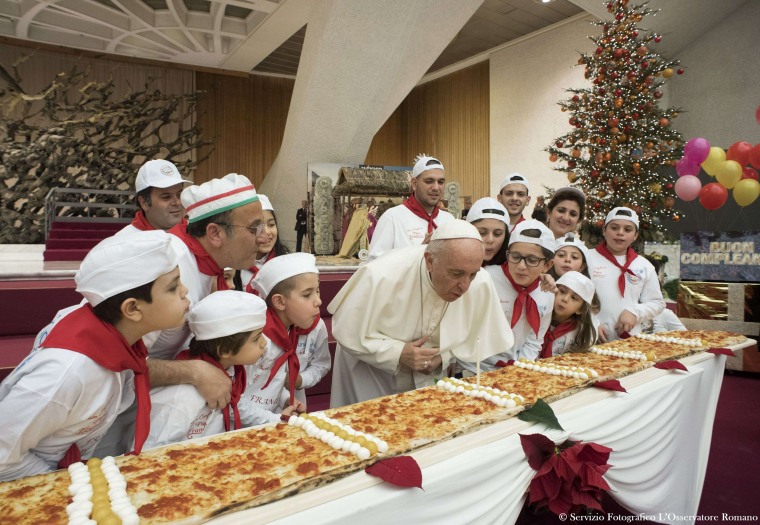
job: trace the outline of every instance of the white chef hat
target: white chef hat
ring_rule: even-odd
[[[570,246],[577,248],[583,254],[585,265],[589,266],[589,250],[581,240],[574,233],[570,232],[556,240],[556,244],[555,253],[562,248]]]
[[[490,197],[486,197],[478,200],[474,203],[468,212],[466,218],[467,222],[472,223],[484,219],[495,219],[503,222],[509,227],[509,217],[506,208],[496,199]]]
[[[173,163],[166,160],[157,159],[148,161],[139,168],[135,183],[135,189],[138,193],[150,187],[162,188],[166,188],[183,183],[193,183],[182,178],[178,169]]]
[[[76,289],[92,306],[96,306],[105,300],[115,295],[152,282],[177,267],[179,256],[171,244],[171,236],[162,230],[150,230],[131,233],[107,238],[98,244],[85,256],[75,277]]]
[[[233,290],[225,290],[210,294],[192,307],[186,316],[190,330],[194,335],[196,340],[202,341],[262,329],[266,323],[266,304],[264,300],[252,294]]]
[[[200,185],[195,185],[185,188],[181,195],[182,204],[185,208],[189,224],[225,211],[233,209],[258,200],[258,196],[254,187],[247,177],[242,175],[231,173],[221,178],[212,179]]]
[[[416,178],[420,175],[426,171],[434,169],[439,169],[445,171],[444,167],[438,159],[423,154],[418,156],[414,165],[413,170],[413,178]]]
[[[519,173],[515,172],[508,175],[503,179],[500,185],[500,191],[506,186],[510,184],[520,184],[524,185],[528,194],[530,193],[530,188],[526,177]]]
[[[624,207],[615,207],[607,214],[605,222],[605,227],[611,220],[626,220],[634,223],[634,224],[638,230],[639,226],[639,218],[636,212],[630,208]]]
[[[535,244],[548,250],[553,253],[555,249],[556,245],[554,234],[542,222],[532,219],[528,219],[518,223],[510,235],[509,246],[516,242],[521,242]],[[529,235],[525,230],[538,230],[538,236]]]
[[[430,241],[468,238],[476,239],[482,243],[482,238],[476,227],[468,222],[456,218],[455,220],[447,222],[435,229],[431,237]]]
[[[266,299],[276,285],[288,278],[298,275],[308,273],[312,273],[319,274],[316,264],[316,259],[314,255],[302,252],[299,252],[280,256],[263,265],[255,277],[251,282],[252,287],[257,291],[262,298]]]
[[[266,195],[261,194],[257,194],[258,198],[262,205],[262,209],[265,211],[269,211],[274,212],[274,209],[269,199]]]
[[[563,285],[569,288],[591,306],[594,297],[595,289],[593,282],[587,277],[581,273],[574,271],[569,271],[564,274],[556,281],[556,285]]]

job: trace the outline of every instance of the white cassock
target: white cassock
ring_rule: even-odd
[[[324,321],[320,320],[314,330],[309,333],[299,337],[296,351],[299,361],[299,371],[302,381],[302,388],[296,390],[295,397],[306,405],[306,395],[305,390],[318,384],[327,374],[331,368],[331,357],[329,351],[327,330]],[[288,386],[287,380],[284,391],[289,401]]]
[[[628,332],[632,335],[640,333],[643,325],[662,312],[665,308],[665,304],[660,287],[658,277],[651,263],[641,256],[636,257],[629,267],[634,275],[625,274],[625,295],[621,296],[618,283],[618,279],[621,273],[619,269],[595,250],[590,250],[588,263],[590,276],[601,304],[601,309],[598,315],[600,324],[606,328],[608,341],[620,338],[614,329],[623,310],[627,310],[637,316],[639,322]],[[625,256],[617,256],[619,264],[625,264]]]
[[[73,442],[77,444],[84,460],[93,456],[95,448],[119,413],[127,409],[134,401],[134,373],[130,370],[119,372],[110,371],[83,354],[65,349],[47,348],[40,349],[37,342],[33,351],[0,385],[0,419],[2,427],[0,431],[0,482],[56,470],[59,462]],[[53,320],[37,337],[37,341],[44,340],[57,322],[81,306],[77,305],[60,311]]]
[[[335,297],[327,309],[333,314],[333,334],[338,342],[333,368],[331,406],[336,407],[429,385],[442,374],[441,366],[428,375],[413,371],[399,364],[403,346],[424,336],[430,336],[424,347],[440,348],[444,368],[454,357],[469,362],[477,362],[477,341],[479,337],[480,359],[507,351],[513,346],[512,332],[505,318],[492,282],[487,273],[481,269],[464,295],[452,303],[445,302],[434,290],[423,257],[426,245],[392,251],[382,258],[359,268]]]
[[[374,259],[393,249],[415,246],[421,245],[428,232],[428,222],[414,214],[405,205],[401,204],[386,210],[379,219],[372,236],[369,249],[369,260]],[[434,221],[437,227],[454,220],[453,215],[441,209]]]

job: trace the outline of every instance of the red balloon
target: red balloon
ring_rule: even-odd
[[[752,145],[747,142],[736,142],[730,146],[726,153],[726,160],[733,160],[739,163],[742,167],[748,164],[751,150],[752,150]]]
[[[758,108],[756,110],[756,119],[759,125],[760,123],[760,106],[758,106]]]
[[[724,205],[728,197],[728,190],[719,183],[709,183],[702,188],[699,195],[699,201],[705,209],[712,211],[719,209]]]
[[[760,182],[760,176],[759,176],[757,171],[754,169],[748,166],[747,166],[743,168],[742,180],[743,179],[752,179],[756,180]]]
[[[749,163],[755,168],[760,169],[760,144],[756,144],[750,151],[749,156]]]

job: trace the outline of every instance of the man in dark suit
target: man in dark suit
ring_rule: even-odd
[[[307,231],[307,201],[302,199],[302,207],[297,210],[296,217],[296,224],[294,229],[297,233],[297,237],[296,252],[301,252],[302,248],[302,243],[303,237]]]

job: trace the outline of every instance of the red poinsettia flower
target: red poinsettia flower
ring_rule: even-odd
[[[553,441],[540,434],[520,435],[521,442],[531,467],[537,471],[530,485],[529,494],[530,503],[542,507],[547,507],[553,512],[557,514],[581,511],[587,507],[602,511],[601,502],[602,492],[611,489],[603,477],[611,465],[607,464],[612,449],[593,443],[585,443],[569,440],[560,445],[555,445]]]

